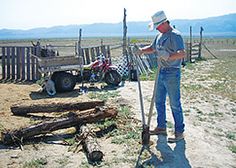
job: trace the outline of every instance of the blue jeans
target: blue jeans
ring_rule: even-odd
[[[156,95],[155,100],[157,112],[157,127],[160,128],[166,128],[166,99],[167,93],[170,101],[170,105],[175,124],[175,133],[183,133],[184,131],[184,122],[183,115],[180,98],[180,83],[181,73],[179,68],[161,68],[159,73],[159,77],[158,79]]]

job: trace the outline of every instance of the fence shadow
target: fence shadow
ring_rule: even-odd
[[[35,100],[49,98],[62,98],[73,97],[77,97],[82,94],[79,89],[74,89],[73,91],[61,93],[55,93],[57,94],[53,96],[49,96],[46,92],[40,90],[36,91],[32,91],[29,95],[32,100]]]
[[[152,155],[152,157],[148,160],[146,160],[143,164],[144,168],[146,166],[152,166],[160,168],[164,168],[168,167],[175,168],[191,168],[191,166],[187,158],[186,159],[185,151],[186,147],[185,144],[186,144],[185,140],[182,140],[176,143],[176,145],[173,150],[168,144],[167,141],[167,137],[162,135],[158,135],[158,138],[156,148],[159,152],[160,151],[161,156],[159,157],[155,156],[157,155]]]
[[[81,95],[86,94],[93,92],[109,91],[114,90],[115,90],[121,86],[112,86],[106,85],[102,87],[93,86],[91,87],[84,86],[82,89],[82,87],[76,88],[73,90],[69,92],[57,93],[53,96],[49,96],[45,91],[37,90],[39,91],[32,91],[29,96],[30,96],[31,99],[34,100],[49,98],[62,98],[73,97],[77,97]]]

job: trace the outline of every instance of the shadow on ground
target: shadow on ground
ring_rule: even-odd
[[[91,86],[87,87],[88,86],[77,88],[69,92],[55,93],[57,94],[53,96],[49,96],[45,91],[38,90],[40,91],[32,91],[29,96],[30,96],[31,99],[34,100],[49,98],[62,98],[73,97],[77,97],[81,95],[89,93],[94,92],[108,91],[115,90],[121,86],[111,86],[105,85],[107,86],[99,87],[95,86]]]
[[[186,144],[185,140],[182,140],[176,143],[176,145],[173,150],[168,144],[167,141],[167,137],[162,135],[158,135],[158,139],[156,144],[156,150],[160,152],[161,156],[158,156],[153,154],[150,159],[147,160],[143,162],[141,167],[152,166],[160,168],[191,168],[191,166],[187,158],[186,159],[185,151],[186,147],[185,144]]]

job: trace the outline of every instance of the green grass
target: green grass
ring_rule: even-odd
[[[231,152],[236,153],[236,145],[232,145],[228,147]]]
[[[229,98],[233,100],[236,100],[236,91],[235,93],[236,85],[236,54],[235,56],[222,58],[222,60],[216,63],[215,67],[211,70],[210,74],[210,78],[216,80],[217,82],[211,87],[212,92],[219,94],[225,97]]]
[[[47,163],[47,159],[45,158],[40,158],[38,159],[34,159],[30,161],[24,163],[23,168],[41,168],[45,167],[45,166]]]
[[[236,140],[236,137],[235,133],[231,132],[229,132],[226,134],[226,138],[227,138],[231,140]]]
[[[191,92],[202,91],[204,89],[202,85],[198,84],[182,84],[182,88],[186,90],[187,92]]]
[[[100,92],[89,92],[88,97],[91,99],[98,99],[104,101],[106,101],[111,98],[115,98],[119,96],[119,92],[117,91],[104,91]]]
[[[167,122],[167,128],[171,128],[169,129],[174,128],[174,124],[172,122],[168,121]]]
[[[70,163],[69,158],[69,156],[68,156],[61,158],[55,161],[57,162],[57,163],[61,165],[61,167],[65,167],[66,165]]]
[[[141,130],[140,126],[137,126],[137,123],[133,121],[132,114],[131,110],[129,106],[120,106],[118,110],[119,110],[118,115],[117,121],[118,129],[113,132],[112,135],[112,140],[111,142],[115,144],[128,144],[131,146],[135,144],[136,141],[137,143],[139,138],[140,140]]]
[[[118,115],[122,118],[125,118],[126,119],[130,117],[133,113],[132,114],[131,110],[129,106],[120,106],[118,110],[119,111]]]
[[[5,130],[5,129],[3,125],[1,123],[0,126],[0,132],[6,131]]]

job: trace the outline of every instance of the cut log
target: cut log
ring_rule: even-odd
[[[100,148],[101,148],[96,139],[95,134],[95,133],[91,131],[88,127],[83,125],[80,129],[80,136],[75,138],[77,141],[81,141],[84,149],[87,155],[88,160],[92,161],[93,162],[100,162],[102,159],[104,154],[102,152]]]
[[[52,112],[61,112],[66,111],[81,110],[85,110],[94,108],[97,106],[104,106],[104,101],[91,101],[87,102],[72,102],[64,103],[60,102],[47,104],[29,104],[31,105],[25,104],[16,104],[11,106],[11,112],[15,115],[21,115],[19,116],[27,115],[27,113],[33,113]]]
[[[113,108],[103,107],[96,107],[96,108],[78,112],[78,113],[73,112],[69,117],[64,118],[60,118],[43,122],[35,125],[32,125],[28,127],[17,130],[10,131],[6,132],[2,132],[2,134],[1,138],[2,142],[6,144],[10,144],[15,142],[18,141],[22,142],[21,141],[32,137],[37,135],[49,133],[56,130],[61,129],[77,126],[79,127],[84,124],[89,123],[93,123],[102,120],[106,118],[112,118],[116,117],[117,113],[117,109]]]

